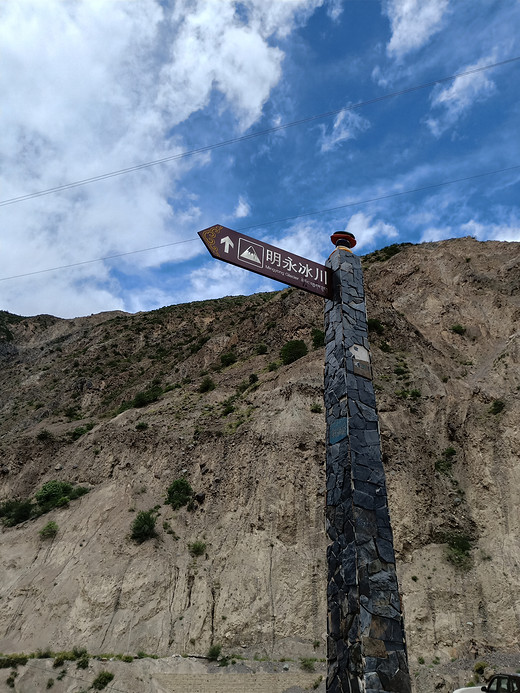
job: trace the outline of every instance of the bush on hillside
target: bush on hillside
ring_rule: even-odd
[[[184,478],[180,478],[173,481],[167,491],[166,503],[171,505],[174,510],[178,509],[188,504],[193,499],[194,492],[188,481]]]
[[[303,340],[291,340],[284,345],[281,350],[280,353],[281,358],[284,365],[287,365],[293,362],[306,355],[308,352],[307,346]]]
[[[131,538],[137,542],[142,543],[147,540],[157,537],[157,533],[155,529],[155,526],[157,518],[157,511],[154,509],[146,511],[141,511],[138,513],[131,526]]]

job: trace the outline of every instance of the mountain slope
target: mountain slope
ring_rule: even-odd
[[[324,350],[312,348],[312,330],[322,329],[322,299],[290,289],[281,292],[195,303],[135,315],[109,313],[66,321],[45,315],[27,319],[0,312],[0,499],[29,498],[48,480],[70,481],[90,488],[89,494],[40,516],[1,531],[0,651],[64,649],[76,644],[95,652],[205,653],[211,643],[261,656],[325,656],[326,606],[326,537],[324,531],[324,420],[320,412]],[[419,656],[438,656],[442,661],[491,648],[518,653],[520,626],[519,587],[520,519],[517,489],[520,483],[519,244],[477,241],[467,238],[380,251],[364,259],[367,304],[386,473],[412,669]],[[158,538],[138,544],[129,537],[135,515],[159,505]],[[169,485],[184,476],[197,494],[190,510],[163,505]],[[289,365],[278,365],[280,348],[290,339],[304,339],[310,353]],[[59,526],[55,538],[43,540],[38,533],[51,520]],[[200,556],[192,556],[195,541],[206,545]]]

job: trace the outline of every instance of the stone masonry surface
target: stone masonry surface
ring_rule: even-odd
[[[327,427],[327,497],[326,520],[330,543],[328,549],[328,666],[327,693],[409,693],[410,687],[406,650],[384,473],[381,459],[378,417],[370,367],[369,346],[362,271],[359,258],[346,250],[337,247],[327,262],[333,273],[333,298],[325,302],[326,357],[325,362],[325,400]]]

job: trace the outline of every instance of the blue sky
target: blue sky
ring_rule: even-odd
[[[217,222],[263,240],[316,261],[324,261],[332,248],[329,238],[333,231],[347,229],[356,234],[360,255],[394,242],[420,242],[471,235],[481,240],[520,241],[520,169],[278,223],[268,222],[520,165],[519,104],[520,65],[517,61],[199,154],[59,192],[0,205],[0,309],[26,315],[45,313],[70,317],[117,309],[135,312],[188,301],[277,289],[283,286],[211,258],[196,233]],[[208,0],[4,0],[0,5],[0,202],[173,155],[367,101],[445,77],[520,56],[520,2],[516,0]],[[131,255],[38,274],[30,273],[124,253]]]

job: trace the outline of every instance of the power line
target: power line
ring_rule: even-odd
[[[440,84],[451,81],[457,78],[481,72],[515,62],[520,60],[520,56],[504,60],[417,85],[334,110],[314,115],[287,123],[208,145],[169,156],[80,180],[8,199],[0,200],[0,207],[74,188],[123,175],[140,170],[191,156],[277,132],[286,129],[317,120],[327,118],[398,96],[410,93]]]
[[[453,184],[472,180],[496,174],[520,169],[520,165],[512,166],[441,182],[406,190],[391,193],[331,207],[312,211],[247,226],[239,227],[235,231],[243,231],[263,227],[310,216],[316,216],[330,212],[414,193],[434,189]],[[161,245],[83,261],[6,277],[0,277],[0,281],[6,281],[45,273],[118,258],[126,256],[174,246],[199,240],[198,236],[192,238]]]

